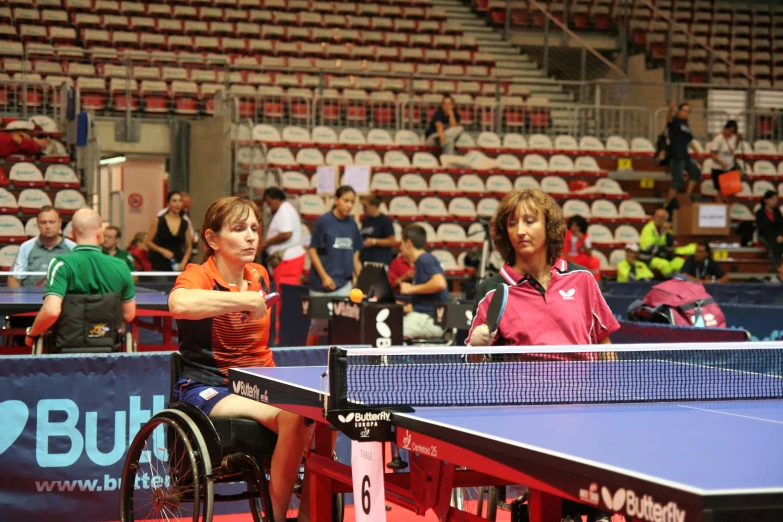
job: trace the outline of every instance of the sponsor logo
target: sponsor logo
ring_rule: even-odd
[[[307,300],[303,300],[301,303],[302,310],[302,314],[306,316],[309,315],[310,303],[311,302]]]
[[[97,324],[91,328],[88,334],[88,338],[104,338],[109,330],[108,325],[104,324]]]
[[[106,412],[91,411],[82,412],[77,404],[69,399],[42,399],[28,407],[23,401],[11,400],[0,402],[0,416],[3,420],[3,428],[0,432],[0,455],[14,445],[33,419],[35,432],[27,435],[35,441],[35,459],[40,468],[60,468],[72,466],[84,455],[97,466],[111,466],[120,461],[140,427],[147,422],[152,415],[164,408],[164,395],[153,395],[150,409],[142,408],[142,396],[130,396],[128,410],[114,411],[112,417],[106,419]],[[156,443],[152,455],[165,462],[168,458],[165,447],[163,427],[154,431]],[[143,463],[149,461],[142,455]]]
[[[366,428],[377,427],[380,422],[388,422],[391,418],[391,414],[388,412],[382,411],[384,412],[365,412],[351,412],[344,416],[338,413],[338,420],[345,424],[353,424],[355,428]]]
[[[579,499],[584,502],[594,505],[598,505],[600,501],[600,497],[598,491],[598,483],[592,483],[588,489],[579,489]]]
[[[467,310],[465,311],[466,323],[469,327],[470,326],[472,325],[473,317],[473,311],[471,310]]]
[[[575,288],[572,288],[567,291],[561,290],[559,292],[563,299],[564,300],[574,300]]]
[[[402,448],[411,451],[424,455],[436,458],[438,454],[437,446],[433,445],[423,445],[417,444],[412,441],[412,437],[409,431],[410,430],[406,430],[403,440]]]
[[[340,301],[334,304],[334,313],[336,316],[348,318],[358,321],[360,320],[360,308],[358,304]]]
[[[376,330],[379,336],[376,340],[376,347],[391,347],[391,330],[386,321],[390,314],[389,308],[385,308],[380,310],[376,316]]]
[[[638,495],[632,489],[620,488],[613,493],[606,487],[601,487],[601,497],[607,509],[627,515],[641,521],[656,522],[685,522],[686,514],[675,502],[671,501],[666,504],[657,503],[651,495]]]
[[[438,306],[436,309],[436,323],[441,324],[444,322],[445,308],[444,306]]]
[[[260,389],[257,385],[251,385],[243,381],[233,381],[233,390],[235,394],[261,402],[268,403],[268,392],[266,389],[262,395]]]
[[[360,433],[360,438],[368,438],[370,434],[370,429],[368,428],[364,428]]]

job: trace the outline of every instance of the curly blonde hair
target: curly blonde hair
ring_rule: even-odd
[[[538,189],[512,190],[503,198],[490,222],[490,236],[496,249],[507,264],[513,266],[516,261],[516,253],[509,239],[507,224],[509,219],[515,214],[520,203],[525,203],[541,212],[545,218],[547,255],[547,263],[551,265],[559,258],[563,250],[566,227],[562,210],[555,200],[549,195]]]

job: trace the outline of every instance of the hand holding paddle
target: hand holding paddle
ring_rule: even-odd
[[[498,327],[504,313],[508,297],[508,286],[502,283],[497,286],[487,311],[486,323],[475,327],[471,336],[470,343],[471,346],[488,346],[493,344],[496,339],[498,332]]]

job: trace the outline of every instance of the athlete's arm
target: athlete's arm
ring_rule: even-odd
[[[122,303],[123,322],[128,323],[133,321],[136,315],[136,306],[135,299]]]
[[[218,316],[226,313],[239,312],[249,312],[251,320],[263,317],[266,313],[266,308],[263,298],[255,291],[237,292],[218,292],[211,290],[179,288],[171,292],[168,302],[171,314],[175,319],[196,320]]]
[[[47,332],[55,323],[61,314],[63,298],[49,293],[45,298],[42,306],[38,313],[30,330],[30,337],[37,337]]]

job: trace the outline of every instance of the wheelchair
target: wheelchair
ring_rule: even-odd
[[[61,314],[53,328],[39,337],[32,348],[32,355],[68,353],[114,353],[118,352],[133,353],[137,351],[137,345],[130,332],[127,332],[122,313],[122,301],[119,293],[95,295],[66,295],[63,301]]]
[[[167,408],[154,415],[138,432],[131,444],[123,467],[120,496],[120,522],[144,520],[211,522],[216,502],[248,501],[255,522],[272,522],[268,477],[272,454],[277,442],[277,434],[253,420],[238,418],[210,418],[194,405],[179,401],[171,401]],[[171,358],[170,391],[182,374],[183,362],[180,353],[172,353]],[[215,493],[215,484],[245,483],[246,492],[223,494]],[[341,522],[343,513],[343,495],[334,495],[332,521]],[[295,489],[287,516],[295,520],[303,470],[300,468],[300,481]]]

